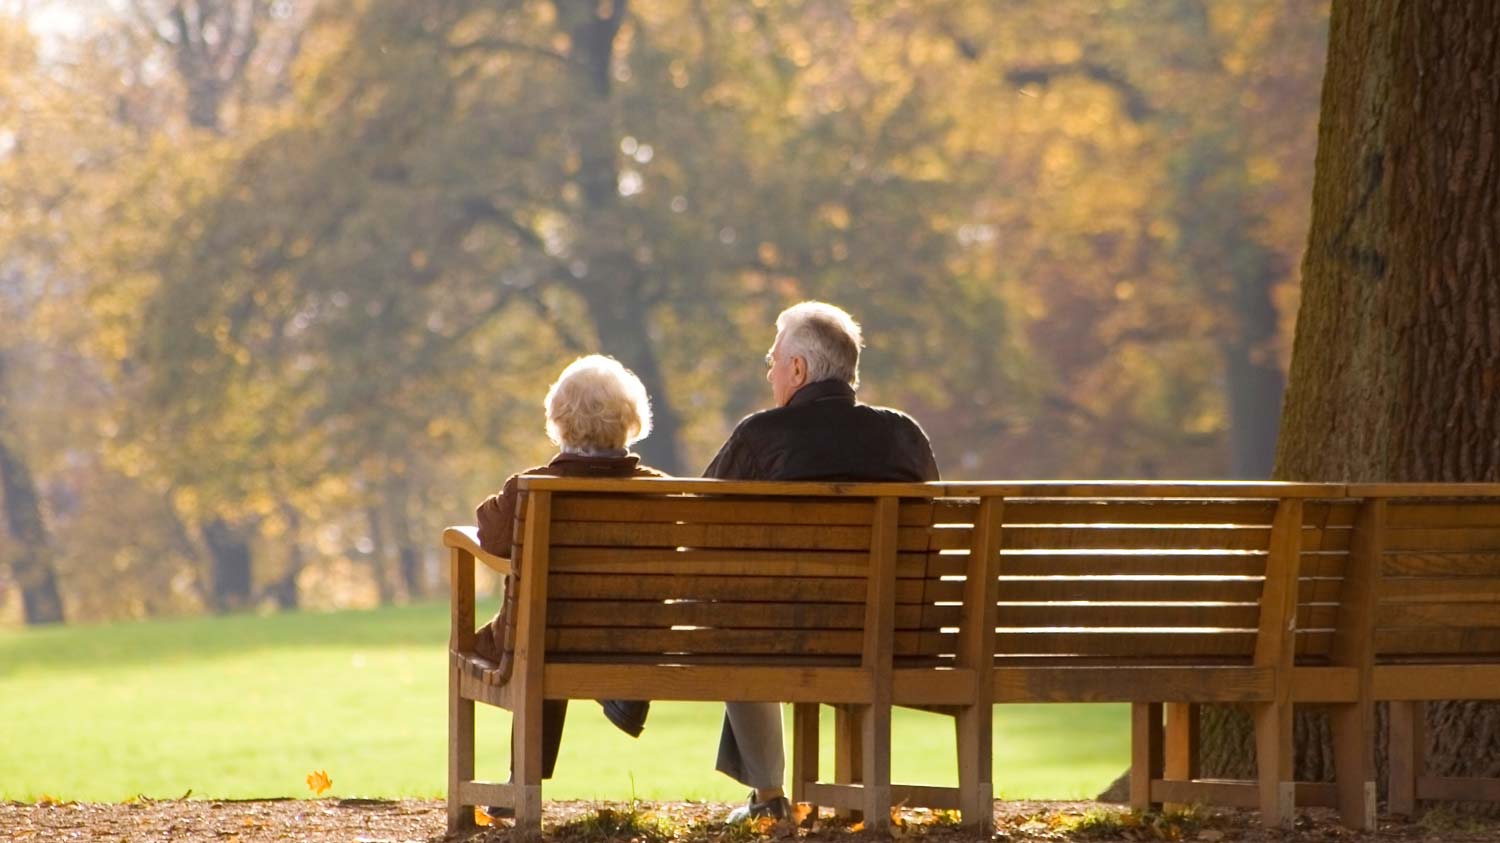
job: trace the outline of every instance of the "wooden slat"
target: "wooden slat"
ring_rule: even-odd
[[[868,527],[806,526],[653,523],[645,524],[601,522],[555,522],[552,531],[553,544],[557,546],[580,546],[622,548],[635,547],[666,547],[834,550],[867,550],[870,538]],[[925,549],[927,543],[914,541],[912,549]]]
[[[1500,553],[1401,553],[1385,553],[1382,558],[1382,573],[1387,576],[1397,577],[1410,576],[1500,576]]]
[[[1310,703],[1353,702],[1359,699],[1360,689],[1360,674],[1356,667],[1297,667],[1293,668],[1292,691],[1293,702]]]
[[[548,696],[563,698],[612,698],[693,701],[769,701],[806,702],[841,703],[867,703],[874,692],[869,672],[857,667],[807,667],[791,665],[766,666],[713,664],[709,665],[589,664],[549,663],[543,676]]]
[[[1001,656],[1022,655],[1124,656],[1142,658],[1154,656],[1250,656],[1255,642],[1255,631],[1233,632],[1021,632],[1001,629],[996,636],[996,653]]]
[[[1252,603],[1259,600],[1262,588],[1261,579],[1173,579],[1159,578],[1147,579],[1116,577],[1098,578],[1070,578],[1056,577],[1019,579],[1008,576],[999,580],[997,592],[1001,601],[1018,602],[1076,601],[1084,600],[1105,602],[1140,601],[1183,603],[1212,602]],[[1010,558],[1006,556],[1006,567],[1008,571]]]
[[[554,505],[554,519],[560,521],[587,521],[648,523],[677,522],[723,524],[848,526],[868,526],[874,506],[869,500],[843,501],[827,501],[815,498],[802,499],[780,498],[762,500],[737,498],[661,497],[609,495],[572,495],[559,498]]]
[[[1416,782],[1417,798],[1430,800],[1500,802],[1500,778],[1470,778],[1419,776]]]
[[[649,600],[685,599],[760,602],[860,603],[865,600],[864,583],[840,578],[801,578],[793,580],[778,577],[670,576],[603,577],[594,575],[556,573],[552,578],[551,595],[557,599]],[[924,583],[920,580],[898,580],[897,585],[904,602],[921,602]]]
[[[1258,792],[1254,783],[1222,781],[1182,781],[1153,779],[1149,786],[1151,802],[1187,804],[1207,804],[1246,808],[1256,807],[1259,803]]]
[[[1273,689],[1273,672],[1267,669],[1247,667],[1002,667],[994,669],[993,701],[997,703],[1052,702],[1157,702],[1183,700],[1199,702],[1243,702],[1268,699]]]
[[[565,547],[552,549],[550,566],[553,571],[567,573],[701,575],[801,577],[845,577],[863,580],[867,575],[868,551],[822,551],[788,550]],[[898,553],[897,577],[926,576],[929,566],[926,552]],[[951,573],[962,573],[962,561],[951,564]]]
[[[1005,518],[1006,526],[1033,524],[1089,524],[1096,523],[1177,525],[1200,524],[1269,526],[1275,507],[1274,501],[1175,501],[1102,501],[1096,500],[1056,501],[1022,500],[1009,501]]]
[[[975,699],[976,675],[977,671],[968,669],[904,669],[898,665],[893,671],[893,702],[898,705],[914,706],[927,705],[963,705]]]
[[[1021,525],[1005,527],[1005,545],[1008,550],[1039,549],[1171,549],[1264,550],[1270,534],[1265,528],[1173,527],[1055,527]]]
[[[947,496],[962,497],[1004,496],[1008,499],[1031,498],[1148,498],[1230,500],[1234,499],[1297,498],[1342,498],[1346,496],[1346,484],[1248,481],[1127,481],[1020,481],[974,482],[960,481],[929,484]]]
[[[695,626],[730,629],[864,629],[863,607],[857,603],[845,603],[683,602],[639,601],[553,600],[548,607],[548,625],[557,628],[663,628],[675,626]],[[895,610],[895,629],[935,628],[957,626],[960,620],[962,607],[901,604]]]
[[[1100,553],[1078,554],[1049,554],[1019,553],[1002,550],[1004,573],[1016,576],[1181,575],[1263,576],[1265,565],[1265,553],[1201,554]]]
[[[1147,606],[1091,603],[1075,604],[1029,604],[1017,605],[1000,602],[996,618],[997,626],[1002,630],[1015,627],[1091,628],[1096,627],[1218,627],[1236,629],[1252,629],[1260,616],[1257,604],[1226,605],[1164,604]]]
[[[550,628],[547,633],[547,647],[560,653],[633,654],[679,653],[770,655],[858,655],[861,651],[863,633],[857,630],[741,630],[709,629],[675,630],[646,629],[634,630],[627,635],[612,629]],[[915,644],[915,637],[906,641],[908,653]]]
[[[651,495],[690,494],[698,495],[808,497],[820,497],[842,499],[865,499],[883,497],[932,497],[948,494],[947,486],[936,483],[862,483],[787,481],[731,481],[701,478],[597,478],[524,475],[518,478],[519,490],[547,490],[560,493],[571,492]],[[1003,494],[1009,489],[1020,489],[1019,484],[998,484],[987,488],[987,494]]]
[[[1391,628],[1375,630],[1374,637],[1377,656],[1465,654],[1493,657],[1500,654],[1500,628]]]
[[[856,498],[891,496],[914,498],[940,496],[952,497],[1135,498],[1229,499],[1262,498],[1343,498],[1348,487],[1342,484],[1241,481],[969,481],[933,483],[859,483],[788,481],[735,481],[675,478],[588,478],[533,475],[519,477],[518,484],[521,490],[542,489],[558,492],[624,492],[640,494],[740,494],[795,497],[822,496]],[[1438,489],[1460,488],[1443,483]],[[1492,487],[1500,495],[1500,484]]]
[[[1256,785],[1251,782],[1216,780],[1179,781],[1157,779],[1151,782],[1152,801],[1192,804],[1208,804],[1232,807],[1253,808],[1260,804]],[[1337,795],[1333,784],[1320,782],[1296,782],[1295,787],[1295,799],[1298,807],[1331,807],[1336,805]]]
[[[1394,528],[1438,528],[1477,527],[1500,528],[1500,501],[1489,502],[1415,501],[1404,501],[1391,505],[1387,521],[1388,526]]]
[[[1389,551],[1400,552],[1451,552],[1456,551],[1479,552],[1483,551],[1494,552],[1500,551],[1500,528],[1477,528],[1436,529],[1417,528],[1401,529],[1387,529],[1384,543]]]
[[[934,524],[973,524],[979,505],[974,501],[950,499],[918,499],[914,500],[903,500],[899,508],[899,525],[904,527],[909,526],[928,526]]]
[[[1427,603],[1387,603],[1379,606],[1376,611],[1376,623],[1379,628],[1400,627],[1440,627],[1444,628],[1491,627],[1500,627],[1500,604],[1492,603],[1431,602]]]
[[[1382,579],[1379,590],[1379,600],[1386,603],[1451,603],[1500,602],[1500,577],[1387,577]]]
[[[1478,497],[1500,497],[1500,484],[1494,483],[1350,483],[1345,488],[1345,493],[1350,497],[1382,497],[1394,499],[1418,497],[1433,498]]]
[[[1373,693],[1377,700],[1441,700],[1500,699],[1500,658],[1495,663],[1454,665],[1378,665],[1374,668]]]

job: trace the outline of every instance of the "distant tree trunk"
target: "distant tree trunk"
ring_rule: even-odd
[[[33,477],[22,457],[19,443],[15,440],[8,405],[9,395],[6,385],[6,359],[0,350],[0,493],[3,497],[7,529],[20,545],[20,550],[8,562],[21,588],[24,620],[27,625],[63,623],[64,615],[55,569],[50,557],[46,530]]]
[[[241,523],[231,523],[222,518],[214,518],[201,527],[202,537],[209,551],[212,564],[212,584],[211,593],[214,610],[221,612],[238,611],[250,606],[252,599],[252,551],[250,543],[251,526]]]
[[[378,591],[380,606],[393,605],[396,601],[396,590],[393,582],[392,569],[389,559],[390,542],[387,533],[387,525],[380,506],[374,502],[366,506],[366,518],[372,547],[368,557],[372,576]]]
[[[1275,456],[1278,421],[1285,382],[1275,350],[1280,325],[1272,297],[1279,261],[1274,252],[1251,237],[1257,220],[1246,210],[1249,200],[1244,155],[1230,150],[1221,130],[1203,133],[1189,144],[1177,173],[1176,214],[1182,234],[1185,269],[1204,290],[1204,294],[1218,302],[1220,354],[1225,366],[1225,385],[1229,417],[1230,477],[1261,480],[1270,476]]]
[[[1334,0],[1309,243],[1303,269],[1302,301],[1275,473],[1277,479],[1337,481],[1500,481],[1500,154],[1495,127],[1500,124],[1500,4],[1447,0],[1407,3],[1396,0]],[[1429,705],[1429,749],[1432,775],[1496,775],[1500,770],[1492,736],[1500,732],[1500,706],[1488,702]],[[1326,766],[1327,746],[1311,740],[1299,747],[1299,776]],[[1231,734],[1208,738],[1229,747]]]
[[[273,600],[278,608],[285,611],[298,609],[300,602],[300,595],[297,583],[299,576],[306,564],[305,553],[301,538],[302,517],[297,508],[285,502],[280,509],[287,523],[288,555],[286,568],[278,579],[267,587],[266,596]]]
[[[639,376],[653,401],[654,431],[637,449],[646,462],[671,474],[682,471],[679,449],[680,422],[667,392],[656,349],[649,333],[649,315],[643,274],[635,258],[630,216],[619,196],[618,141],[611,98],[614,48],[627,6],[626,0],[603,3],[579,3],[568,0],[553,0],[559,23],[569,34],[576,106],[570,110],[569,135],[578,156],[577,180],[584,202],[579,221],[584,238],[579,247],[582,274],[573,286],[583,297],[602,352],[616,357]]]

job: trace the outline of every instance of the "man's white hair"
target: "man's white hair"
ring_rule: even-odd
[[[546,428],[549,438],[565,451],[601,451],[621,449],[648,436],[652,425],[651,407],[645,387],[634,373],[613,358],[596,354],[577,358],[566,367],[549,389],[544,402],[547,420]]]
[[[843,309],[825,302],[805,301],[785,309],[775,320],[783,358],[801,356],[808,366],[808,383],[837,378],[856,388],[859,382],[858,371],[859,353],[862,346],[862,332],[858,323]]]

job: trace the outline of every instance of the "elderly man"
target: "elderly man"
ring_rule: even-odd
[[[776,320],[777,334],[766,360],[776,407],[752,414],[741,421],[706,470],[705,477],[744,480],[873,481],[936,481],[940,476],[927,436],[912,418],[896,410],[859,403],[855,399],[862,334],[859,325],[842,309],[822,302],[804,302],[784,310]],[[790,817],[790,806],[783,790],[785,771],[781,706],[777,703],[728,703],[716,769],[753,789],[746,804],[730,814],[729,822],[760,816]]]

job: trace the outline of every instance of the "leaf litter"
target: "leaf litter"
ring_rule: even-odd
[[[46,796],[35,803],[0,802],[0,841],[108,841],[112,843],[350,843],[510,843],[512,822],[502,819],[455,838],[445,837],[446,810],[439,800],[319,799],[230,800],[137,798],[123,803],[77,803]],[[994,843],[1030,843],[1044,841],[1174,841],[1213,843],[1366,843],[1383,840],[1410,843],[1500,843],[1500,819],[1437,823],[1383,817],[1376,833],[1357,833],[1339,827],[1335,813],[1322,809],[1303,811],[1295,828],[1284,832],[1261,827],[1253,811],[1196,809],[1181,813],[1135,814],[1119,807],[1089,802],[1006,802],[996,803]],[[863,843],[888,839],[908,843],[960,843],[976,839],[961,829],[957,812],[902,808],[893,813],[889,836],[870,832],[862,823],[838,819],[826,810],[814,818],[803,804],[789,821],[761,820],[728,827],[721,820],[733,806],[725,803],[548,801],[545,808],[544,835],[551,843]]]

